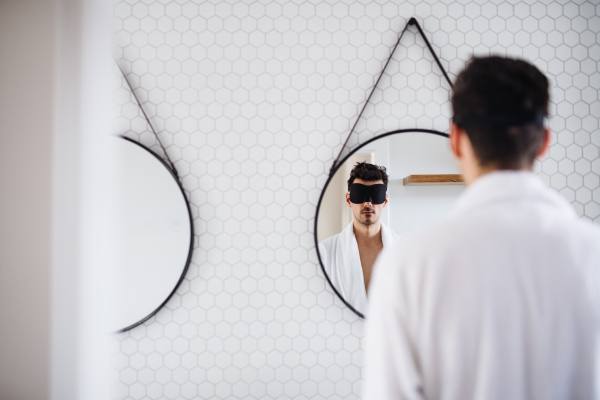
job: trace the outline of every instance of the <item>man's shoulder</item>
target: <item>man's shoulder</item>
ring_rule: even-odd
[[[416,256],[425,257],[429,255],[437,254],[457,248],[455,244],[463,240],[462,237],[469,232],[465,228],[466,222],[452,219],[445,219],[429,226],[417,229],[402,237],[395,235],[398,239],[394,247],[394,253],[397,258],[406,260],[410,256]]]
[[[386,237],[388,238],[391,243],[395,245],[396,244],[404,239],[404,237],[397,234],[388,226],[382,223],[382,233],[384,237],[384,242]]]
[[[404,236],[399,235],[394,232],[390,230],[391,236],[392,234],[392,238],[395,244],[396,243],[397,243],[403,240],[404,240]]]
[[[581,252],[585,252],[589,251],[596,254],[599,258],[598,259],[600,262],[600,226],[594,225],[589,221],[580,219],[571,222],[565,230],[563,234],[567,237],[570,242],[579,247]]]
[[[477,254],[495,249],[509,248],[517,244],[525,245],[530,242],[543,246],[548,246],[548,252],[560,251],[560,248],[549,247],[551,243],[563,243],[587,253],[600,254],[600,227],[593,225],[588,221],[571,218],[560,213],[554,215],[536,216],[531,218],[516,216],[509,217],[501,213],[482,213],[449,217],[437,223],[409,234],[405,239],[396,246],[397,256],[406,259],[425,261],[434,258],[438,261],[458,257],[464,257],[464,254]]]

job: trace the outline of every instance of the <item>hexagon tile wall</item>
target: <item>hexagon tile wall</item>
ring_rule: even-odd
[[[144,325],[115,337],[114,367],[117,373],[112,395],[117,399],[236,399],[259,398],[357,399],[360,395],[362,321],[344,307],[328,287],[318,265],[311,235],[315,206],[329,168],[399,33],[411,16],[417,17],[451,76],[457,73],[471,54],[502,54],[525,57],[535,63],[553,79],[551,128],[555,131],[551,151],[536,168],[541,178],[571,201],[581,218],[600,223],[600,133],[598,129],[600,76],[600,7],[584,1],[535,2],[531,1],[312,1],[131,1],[121,1],[114,7],[116,26],[116,56],[120,59],[178,169],[192,203],[198,239],[192,265],[184,283],[166,307]],[[408,32],[349,146],[354,146],[376,133],[399,127],[448,129],[448,89],[420,38]],[[124,84],[115,93],[117,118],[114,129],[151,146],[155,143]]]

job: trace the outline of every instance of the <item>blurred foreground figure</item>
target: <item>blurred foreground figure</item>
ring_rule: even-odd
[[[446,220],[414,235],[399,245],[383,251],[374,269],[366,332],[364,399],[368,400],[405,399],[484,400],[595,399],[595,340],[600,292],[600,232],[587,223],[579,221],[569,204],[555,192],[549,189],[531,172],[535,158],[547,150],[550,132],[543,125],[548,113],[548,80],[537,68],[523,61],[497,57],[473,58],[457,78],[452,99],[454,117],[451,129],[451,145],[468,187]]]

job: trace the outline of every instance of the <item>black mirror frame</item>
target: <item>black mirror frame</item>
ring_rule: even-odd
[[[337,162],[331,170],[328,178],[324,186],[318,201],[314,223],[314,235],[315,247],[322,272],[325,276],[327,281],[334,292],[342,301],[347,307],[360,317],[364,319],[366,316],[357,310],[344,298],[333,284],[326,271],[318,246],[318,223],[320,208],[326,191],[335,174],[344,163],[354,154],[359,150],[368,144],[385,137],[397,134],[409,133],[413,132],[420,133],[427,133],[449,138],[449,134],[435,130],[414,128],[412,129],[403,129],[392,131],[378,135],[368,140],[355,148],[339,162]]]
[[[174,171],[160,156],[150,149],[142,144],[122,135],[116,135],[119,137],[137,145],[151,154],[167,169],[177,184],[185,201],[190,224],[190,242],[186,262],[179,279],[173,289],[164,301],[152,312],[137,322],[114,332],[116,334],[128,331],[142,324],[158,313],[159,310],[162,309],[175,293],[185,278],[191,262],[194,246],[194,241],[195,235],[194,231],[193,218],[189,201],[178,177]]]

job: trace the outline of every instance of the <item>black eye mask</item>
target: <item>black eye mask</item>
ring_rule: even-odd
[[[361,204],[366,202],[370,202],[373,204],[383,204],[386,199],[386,194],[387,188],[385,184],[366,185],[355,183],[350,186],[350,202],[356,204]]]

